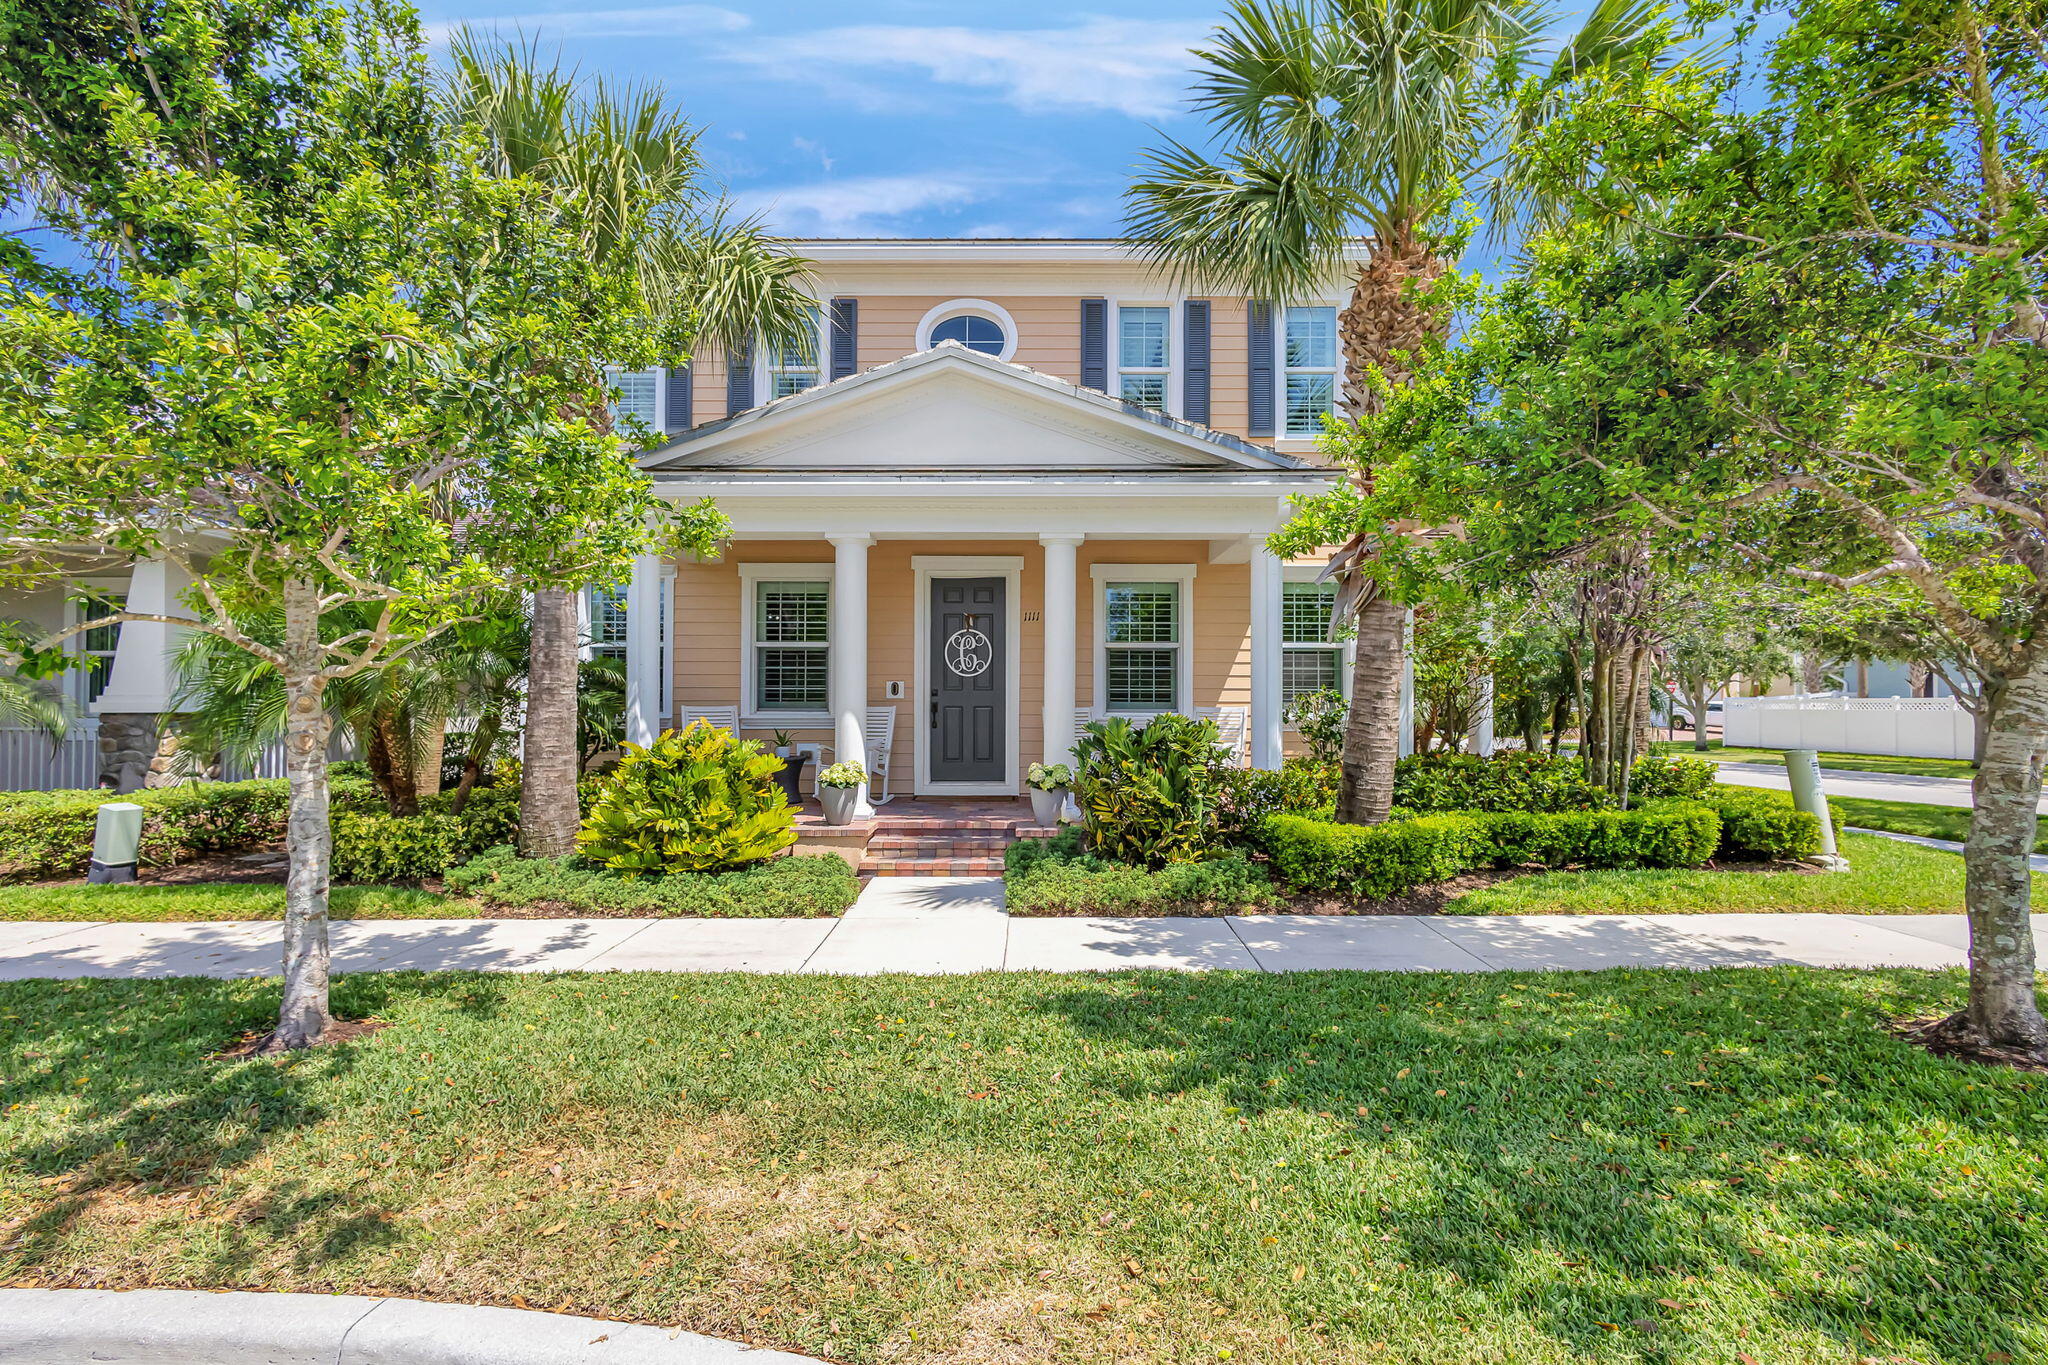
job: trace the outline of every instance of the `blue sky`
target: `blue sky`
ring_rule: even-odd
[[[1190,138],[1200,127],[1182,113],[1189,47],[1212,28],[1221,7],[1196,0],[1129,0],[1082,10],[928,0],[872,0],[859,4],[758,0],[673,4],[599,0],[581,9],[566,0],[418,0],[422,18],[437,35],[464,21],[537,39],[587,72],[659,80],[704,131],[706,157],[737,200],[784,234],[798,236],[1102,236],[1117,232],[1120,194],[1136,158],[1161,127]]]

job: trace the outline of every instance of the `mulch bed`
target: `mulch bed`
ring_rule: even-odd
[[[1278,907],[1251,912],[1305,915],[1386,915],[1417,916],[1441,914],[1449,903],[1464,895],[1514,878],[1531,874],[1518,869],[1490,870],[1466,873],[1446,881],[1426,885],[1399,896],[1373,901],[1322,894],[1303,894],[1287,897]]]
[[[373,1019],[363,1020],[336,1020],[330,1022],[315,1046],[324,1047],[357,1040],[388,1027],[388,1022]],[[273,1034],[272,1029],[244,1033],[231,1045],[211,1055],[212,1060],[236,1060],[265,1055],[286,1056],[290,1053],[266,1053],[266,1044]]]

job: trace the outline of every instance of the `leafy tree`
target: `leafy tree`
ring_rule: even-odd
[[[328,688],[416,651],[497,594],[616,576],[632,555],[655,546],[660,506],[616,441],[580,416],[606,403],[600,355],[630,365],[672,354],[676,338],[646,325],[637,278],[595,268],[534,184],[488,173],[434,106],[416,19],[387,0],[364,0],[350,11],[281,4],[115,4],[85,19],[63,7],[13,10],[0,104],[5,164],[85,260],[75,271],[17,248],[0,283],[0,536],[36,546],[86,545],[177,560],[192,573],[191,618],[115,612],[15,652],[32,660],[53,652],[64,634],[122,620],[168,619],[232,643],[274,668],[284,688],[291,795],[284,993],[272,1048],[314,1044],[327,1027]],[[271,605],[282,611],[282,638],[270,644],[237,623]],[[326,631],[352,607],[366,610],[370,624]]]
[[[1437,286],[1464,243],[1457,210],[1466,196],[1487,190],[1505,219],[1533,198],[1517,142],[1581,82],[1616,63],[1657,59],[1671,44],[1662,5],[1651,0],[1598,0],[1577,33],[1551,49],[1542,40],[1556,15],[1531,0],[1235,0],[1207,46],[1196,51],[1195,108],[1209,117],[1219,145],[1213,153],[1170,141],[1149,154],[1128,194],[1127,227],[1142,252],[1199,288],[1226,288],[1282,303],[1320,295],[1363,236],[1368,258],[1353,274],[1351,302],[1338,319],[1345,360],[1342,412],[1377,412],[1387,388],[1408,381],[1428,340],[1443,336],[1450,310]],[[1392,802],[1407,607],[1372,565],[1388,526],[1347,527],[1332,566],[1340,573],[1340,617],[1356,613],[1358,645],[1338,802],[1340,820],[1383,821]],[[1353,468],[1369,484],[1369,466]]]
[[[1682,605],[1669,622],[1661,651],[1662,661],[1693,724],[1694,750],[1708,750],[1707,707],[1736,678],[1769,679],[1785,672],[1793,665],[1782,628],[1773,627],[1784,618],[1785,605],[1735,582],[1711,582]]]
[[[734,217],[708,183],[695,131],[656,85],[585,81],[535,51],[464,32],[455,42],[448,102],[461,122],[483,129],[485,162],[497,171],[545,183],[593,268],[631,271],[649,315],[687,344],[705,343],[735,352],[757,338],[816,346],[815,306],[802,287],[806,268],[752,220]],[[577,608],[572,590],[536,591],[524,748],[520,847],[535,857],[572,853],[579,823],[578,699],[591,694],[579,686]],[[707,501],[693,511],[706,526],[715,518]],[[599,408],[587,415],[609,431],[609,413]],[[700,533],[693,544],[701,553],[710,550],[713,537]],[[652,434],[635,430],[620,434],[636,445]]]
[[[1515,278],[1476,314],[1464,355],[1366,439],[1410,459],[1400,482],[1422,507],[1464,509],[1476,545],[1496,534],[1524,551],[1632,530],[1652,558],[1684,573],[1704,566],[1844,594],[1885,582],[1913,595],[1985,672],[1987,730],[1966,854],[1971,966],[1970,1003],[1929,1033],[1957,1045],[2048,1057],[2048,1033],[2036,997],[2028,870],[2048,727],[2048,338],[2041,301],[2048,256],[2048,152],[2038,115],[2048,95],[2038,6],[1997,0],[1799,0],[1747,91],[1730,74],[1693,67],[1641,72],[1592,93],[1537,133],[1539,162],[1573,169],[1574,219],[1529,246]]]

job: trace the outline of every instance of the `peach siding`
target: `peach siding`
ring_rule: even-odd
[[[1043,551],[1035,541],[882,541],[869,550],[869,704],[899,706],[892,756],[892,790],[907,794],[915,788],[915,727],[923,721],[915,691],[916,612],[913,556],[1008,556],[1022,559],[1020,600],[1009,608],[1020,613],[1019,693],[1014,708],[1019,774],[1041,755],[1043,728]],[[1249,705],[1249,566],[1207,563],[1207,541],[1089,541],[1080,548],[1077,578],[1077,703],[1090,706],[1094,690],[1095,591],[1090,565],[1101,563],[1190,564],[1195,566],[1192,642],[1193,706]],[[727,706],[742,703],[740,563],[831,563],[832,547],[820,541],[743,541],[730,545],[725,559],[711,563],[683,562],[678,565],[675,598],[675,700],[679,706]],[[831,744],[827,728],[797,731],[799,740]],[[906,698],[892,704],[884,692],[889,681],[903,682]],[[769,739],[766,728],[745,727],[748,738]]]

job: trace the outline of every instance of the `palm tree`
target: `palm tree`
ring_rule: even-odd
[[[1206,48],[1198,49],[1193,104],[1208,116],[1219,146],[1213,155],[1172,140],[1151,151],[1127,194],[1126,228],[1141,254],[1194,287],[1229,290],[1283,304],[1319,295],[1364,239],[1365,254],[1338,326],[1346,363],[1340,410],[1352,416],[1379,411],[1386,385],[1404,383],[1425,344],[1443,334],[1447,319],[1429,290],[1450,268],[1445,218],[1467,194],[1484,191],[1496,209],[1496,223],[1533,208],[1515,155],[1518,132],[1542,118],[1575,81],[1628,57],[1656,58],[1670,47],[1661,0],[1598,0],[1579,33],[1546,55],[1543,37],[1555,14],[1534,0],[1235,0]],[[1366,570],[1380,536],[1376,530],[1355,536],[1331,560],[1340,583],[1339,619],[1355,614],[1359,647],[1341,761],[1338,818],[1358,823],[1384,820],[1391,806],[1407,609],[1376,585]]]
[[[804,264],[763,231],[758,221],[734,215],[708,183],[695,131],[657,85],[584,80],[536,50],[464,32],[453,42],[450,115],[480,131],[497,173],[533,178],[555,189],[567,220],[578,225],[593,262],[632,261],[648,306],[671,318],[686,318],[695,341],[731,351],[755,339],[816,345]],[[560,590],[534,593],[521,803],[521,848],[532,857],[572,853],[579,820],[576,789],[580,766],[577,738],[578,627],[575,594]]]
[[[73,707],[60,685],[46,678],[34,677],[9,669],[0,669],[0,727],[41,731],[55,744],[63,738],[72,715]],[[22,622],[0,620],[0,643],[24,652],[37,634]]]

